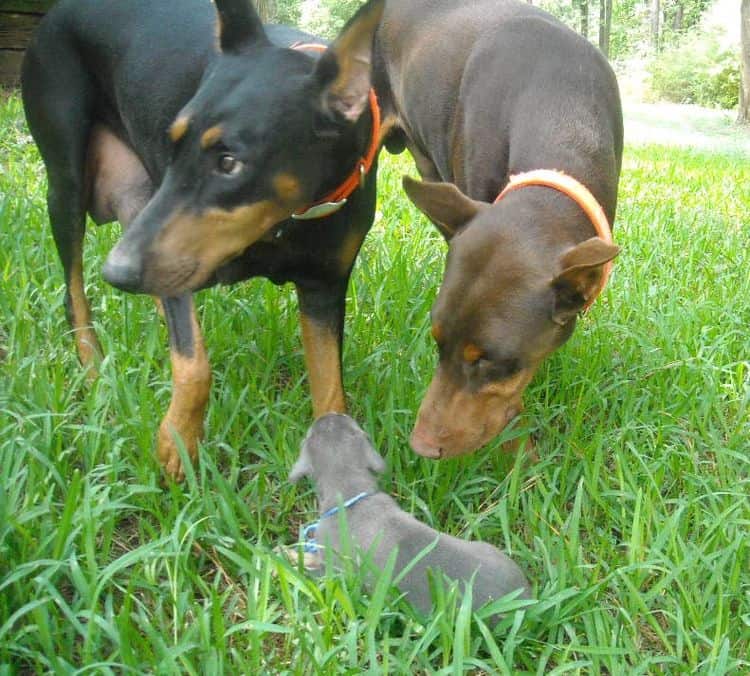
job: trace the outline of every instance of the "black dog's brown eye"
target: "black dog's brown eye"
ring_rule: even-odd
[[[219,156],[217,164],[217,168],[220,173],[231,176],[236,174],[242,169],[243,163],[232,155],[226,153]]]

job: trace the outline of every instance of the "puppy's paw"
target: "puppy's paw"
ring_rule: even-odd
[[[289,546],[280,546],[276,548],[276,552],[284,557],[295,567],[299,567],[300,563],[305,571],[313,575],[317,575],[322,574],[324,567],[323,557],[320,550],[315,552],[305,551],[302,546],[297,544]]]

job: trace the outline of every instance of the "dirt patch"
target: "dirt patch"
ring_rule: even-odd
[[[12,96],[20,93],[18,89],[14,88],[9,88],[0,86],[0,104],[1,104],[8,100]]]

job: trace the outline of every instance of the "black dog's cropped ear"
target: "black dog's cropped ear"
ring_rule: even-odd
[[[325,113],[337,115],[349,122],[356,122],[368,104],[372,78],[372,60],[373,38],[383,12],[385,0],[370,0],[351,18],[333,44],[323,53],[316,67],[316,78],[324,88],[321,103]]]
[[[563,326],[578,314],[596,291],[602,276],[604,265],[616,257],[621,250],[618,246],[606,243],[598,237],[593,237],[577,245],[565,253],[561,260],[563,270],[551,283],[555,292],[555,305],[552,320]]]
[[[260,17],[249,0],[215,0],[218,17],[218,32],[220,49],[224,52],[235,52],[252,43],[263,42],[268,42]]]
[[[474,200],[463,194],[453,183],[445,183],[417,181],[405,175],[402,180],[403,187],[409,198],[419,210],[423,212],[436,226],[447,240],[451,239],[459,229],[465,225],[481,211],[490,205]]]

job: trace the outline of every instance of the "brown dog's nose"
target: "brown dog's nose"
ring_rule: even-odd
[[[432,459],[441,459],[443,451],[439,443],[428,438],[420,429],[419,424],[416,425],[412,433],[410,440],[410,444],[416,453],[424,457]]]

